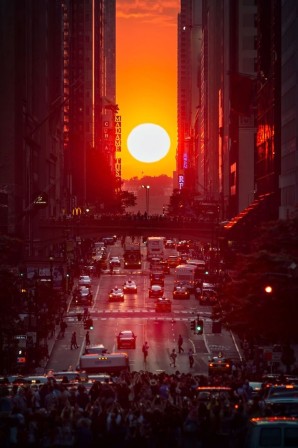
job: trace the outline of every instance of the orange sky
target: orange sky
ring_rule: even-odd
[[[122,164],[122,179],[128,179],[134,176],[141,177],[145,175],[154,176],[165,174],[172,176],[175,165],[175,157],[177,141],[177,16],[180,9],[180,0],[116,0],[116,27],[117,43],[116,57],[117,91],[116,96],[120,114],[122,118],[122,148],[121,152]],[[128,134],[135,126],[145,122],[156,123],[164,128],[169,134],[171,141],[171,147],[167,156],[158,162],[152,163],[142,163],[133,158],[128,151],[126,142]]]

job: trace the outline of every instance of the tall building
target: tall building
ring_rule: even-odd
[[[60,101],[63,96],[62,35],[62,18],[60,1],[43,0],[36,2],[3,0],[0,4],[0,21],[1,33],[5,38],[0,39],[0,53],[1,61],[0,86],[1,92],[0,127],[1,213],[1,233],[20,237],[24,242],[24,256],[37,256],[43,251],[43,244],[40,240],[39,225],[39,218],[60,215],[63,206],[62,201],[64,185],[63,168],[63,108]]]
[[[25,243],[24,257],[38,257],[52,252],[55,241],[45,241],[39,222],[45,218],[57,218],[75,211],[83,212],[87,206],[104,206],[113,196],[117,188],[116,170],[120,165],[120,157],[116,158],[116,144],[115,127],[119,124],[118,108],[115,101],[115,0],[40,0],[34,3],[30,0],[18,1],[3,0],[0,4],[0,25],[4,38],[0,40],[1,71],[0,82],[2,106],[0,112],[0,233],[17,236]]]
[[[178,97],[177,113],[178,143],[176,157],[176,188],[185,188],[195,193],[195,167],[194,136],[192,123],[198,106],[198,77],[199,53],[201,34],[201,2],[184,0],[181,0],[181,9],[178,18]]]
[[[279,185],[281,192],[281,200],[279,212],[280,219],[287,219],[297,214],[298,198],[298,93],[297,65],[298,55],[298,37],[297,33],[298,21],[298,6],[296,0],[285,0],[281,2],[282,7],[281,12],[281,112],[281,167]]]
[[[69,181],[67,194],[68,213],[75,208],[83,210],[91,206],[103,206],[112,196],[115,189],[115,161],[114,126],[116,109],[115,98],[115,0],[84,0],[79,2],[68,0],[64,0],[66,28],[64,30],[65,57],[64,62],[64,75],[67,80],[65,94],[65,98],[69,98],[66,112],[68,119],[66,130],[67,145],[66,149],[67,161],[66,174]]]

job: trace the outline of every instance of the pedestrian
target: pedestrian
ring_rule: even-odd
[[[188,354],[189,358],[189,367],[192,368],[194,363],[194,360],[193,351],[190,347]]]
[[[181,334],[179,334],[178,341],[178,349],[179,355],[182,351],[184,354],[184,350],[182,346],[183,344],[183,339]]]
[[[84,307],[83,319],[83,323],[84,322],[88,319],[89,313],[88,307]]]
[[[60,334],[61,338],[64,338],[65,332],[66,327],[67,329],[67,325],[65,321],[63,320],[61,320],[60,323]]]
[[[147,340],[143,345],[142,350],[144,357],[144,361],[146,364],[146,358],[147,360],[149,346],[147,342]]]
[[[86,347],[89,346],[90,346],[90,336],[89,331],[86,332],[85,341]]]
[[[73,348],[76,349],[78,348],[76,336],[76,332],[75,331],[72,333],[71,340],[71,347],[70,347],[72,351]]]
[[[170,364],[170,368],[172,365],[175,369],[176,365],[176,360],[177,356],[176,351],[177,350],[173,349],[170,355],[171,360]]]

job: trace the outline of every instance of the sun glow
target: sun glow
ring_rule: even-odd
[[[149,123],[144,123],[135,127],[128,136],[127,141],[128,150],[133,157],[140,162],[153,163],[163,159],[167,154],[170,148],[170,138],[166,130],[157,124]]]

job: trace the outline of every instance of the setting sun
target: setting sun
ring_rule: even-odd
[[[164,158],[168,152],[170,147],[170,138],[167,132],[159,125],[151,123],[145,123],[137,126],[131,131],[128,137],[127,142],[128,149],[131,155],[138,161],[148,163],[156,162]]]
[[[118,0],[117,5],[117,49],[116,53],[117,77],[117,102],[121,119],[122,132],[121,149],[121,169],[123,179],[128,179],[133,177],[154,176],[165,174],[171,177],[176,166],[177,126],[177,18],[180,7],[180,0],[171,0],[165,3],[157,2],[152,8],[152,1],[146,0],[136,3],[135,1],[129,2]],[[139,155],[133,153],[127,143],[129,134],[141,123],[156,123],[168,133],[170,144],[165,156],[156,157],[156,161],[150,160],[146,161]]]

